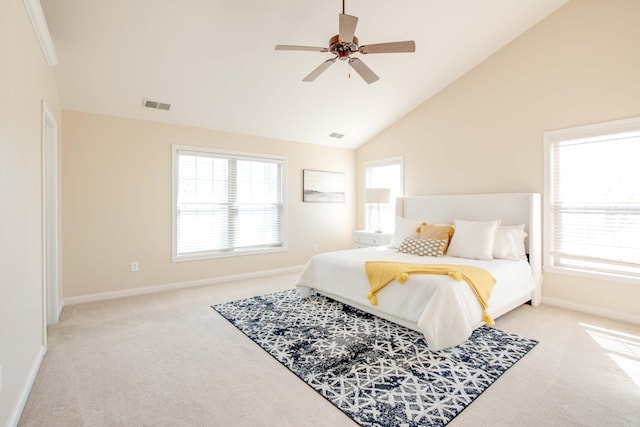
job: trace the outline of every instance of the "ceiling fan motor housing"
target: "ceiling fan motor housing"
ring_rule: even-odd
[[[347,60],[350,54],[359,51],[358,42],[358,38],[354,36],[352,42],[350,43],[341,42],[339,39],[339,35],[334,35],[329,41],[329,51],[337,55],[340,60]]]

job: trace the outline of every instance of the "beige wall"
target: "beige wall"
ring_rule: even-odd
[[[20,401],[29,390],[29,382],[43,349],[45,331],[43,325],[42,238],[42,143],[41,139],[43,98],[61,126],[60,106],[53,71],[47,67],[22,0],[3,0],[0,4],[0,97],[0,195],[2,200],[0,212],[0,365],[2,369],[2,389],[0,393],[0,425],[11,425],[21,408]]]
[[[350,234],[355,224],[354,179],[355,151],[295,143],[216,131],[70,111],[64,111],[63,150],[63,185],[64,267],[65,298],[201,280],[304,265],[313,253],[313,244],[317,244],[320,252],[350,247]],[[171,181],[171,144],[213,147],[223,149],[282,155],[287,157],[287,217],[288,251],[279,253],[173,263],[171,259]],[[347,203],[302,203],[302,172],[303,168],[345,172]],[[139,261],[140,272],[130,272],[130,261]]]
[[[640,0],[573,0],[356,151],[358,188],[362,188],[363,162],[402,154],[405,164],[405,191],[406,195],[457,193],[497,192],[543,192],[543,154],[542,135],[544,131],[640,115],[640,24]],[[545,273],[543,291],[544,298],[640,316],[640,286],[586,280]],[[363,224],[363,205],[357,206],[357,222]]]

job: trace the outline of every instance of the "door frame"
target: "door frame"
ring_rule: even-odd
[[[43,318],[45,330],[44,335],[45,350],[46,348],[46,326],[58,323],[63,304],[60,303],[59,288],[59,242],[58,223],[59,219],[58,198],[58,129],[56,120],[44,101],[42,105],[42,157],[43,165],[42,172],[43,182],[42,199],[43,207],[42,211],[43,239]]]

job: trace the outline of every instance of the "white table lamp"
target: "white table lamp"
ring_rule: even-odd
[[[381,203],[390,203],[390,188],[366,188],[365,197],[365,203],[373,203],[377,204],[377,229],[374,231],[377,233],[381,233],[380,208]]]

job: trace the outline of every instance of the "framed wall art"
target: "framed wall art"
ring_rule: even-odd
[[[344,173],[312,170],[305,170],[303,172],[303,202],[334,203],[345,203],[345,182]]]

